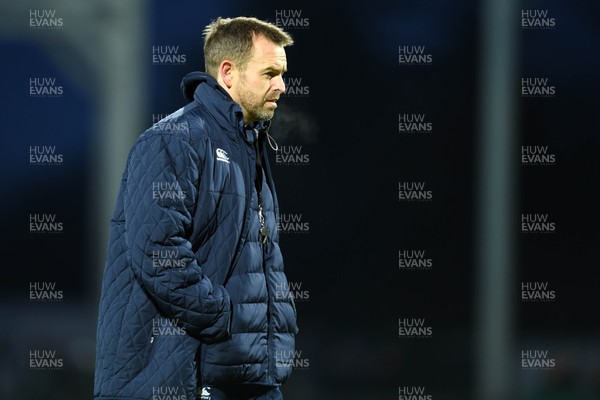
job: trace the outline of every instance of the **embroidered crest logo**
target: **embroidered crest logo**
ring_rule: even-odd
[[[220,161],[228,163],[230,162],[227,154],[223,149],[219,148],[217,148],[216,151],[216,156],[218,161]]]
[[[200,399],[203,400],[211,400],[212,397],[210,393],[210,387],[203,387],[201,391],[201,395]]]

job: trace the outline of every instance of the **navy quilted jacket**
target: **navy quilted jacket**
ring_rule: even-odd
[[[156,395],[170,395],[174,398],[196,399],[199,386],[226,386],[249,383],[276,386],[284,382],[290,374],[297,330],[295,307],[289,293],[282,292],[286,284],[277,228],[278,204],[266,153],[266,122],[245,128],[241,109],[213,78],[195,71],[185,77],[181,85],[188,104],[144,132],[133,145],[128,158],[111,224],[98,316],[94,395],[96,400],[121,399],[149,400]],[[267,241],[262,244],[255,182],[257,145],[261,150],[263,170],[262,200],[266,225],[270,231]]]

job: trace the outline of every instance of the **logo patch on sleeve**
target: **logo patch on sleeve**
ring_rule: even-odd
[[[216,151],[216,156],[218,161],[220,161],[228,163],[230,162],[229,159],[228,155],[223,149],[219,148],[217,148]]]

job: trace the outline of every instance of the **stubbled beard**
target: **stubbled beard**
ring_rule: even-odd
[[[274,115],[274,111],[276,110],[261,109],[251,110],[247,109],[248,115],[249,120],[254,121],[265,121],[270,120]]]
[[[240,100],[240,104],[247,114],[250,121],[266,121],[271,119],[274,115],[274,109],[269,109],[265,107],[266,102],[264,97],[259,96],[246,89],[244,85],[242,85],[238,91],[238,97]],[[244,79],[242,83],[246,83]]]

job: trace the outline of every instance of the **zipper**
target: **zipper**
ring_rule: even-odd
[[[265,277],[267,293],[267,311],[266,309],[267,317],[267,341],[266,345],[267,365],[267,382],[273,382],[274,380],[272,370],[271,350],[272,338],[271,308],[271,301],[272,299],[271,288],[269,284],[268,272],[265,260],[266,256],[266,243],[263,242],[261,245],[262,251],[262,264]]]
[[[266,248],[268,244],[267,240],[270,233],[269,229],[266,225],[266,218],[264,213],[262,193],[263,179],[267,180],[263,166],[259,140],[259,133],[257,129],[254,129],[255,135],[256,156],[257,164],[256,173],[258,177],[256,184],[258,206],[259,222],[260,226],[259,233],[261,237],[262,261],[262,265],[266,283],[267,295],[267,342],[266,346],[267,360],[267,381],[272,382],[274,381],[270,348],[272,341],[271,303],[272,299],[271,288],[269,284],[268,272],[265,260],[266,258]]]
[[[259,232],[262,239],[261,241],[263,246],[267,243],[267,241],[270,231],[266,225],[266,221],[264,213],[263,206],[262,192],[264,172],[262,164],[262,158],[260,150],[259,137],[259,133],[257,129],[254,129],[255,135],[256,161],[256,180],[255,184],[257,192],[258,206],[259,219],[260,225]]]

